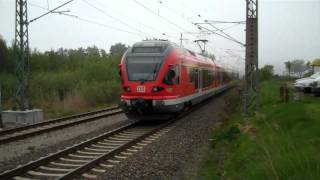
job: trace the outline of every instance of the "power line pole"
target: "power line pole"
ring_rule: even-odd
[[[16,16],[15,25],[15,44],[14,48],[17,56],[16,63],[16,74],[18,81],[15,97],[15,105],[14,109],[18,108],[23,111],[29,109],[30,109],[29,88],[29,73],[30,69],[29,64],[29,58],[30,52],[29,48],[28,25],[33,22],[51,13],[59,13],[70,12],[68,11],[55,11],[58,9],[70,3],[75,0],[70,0],[55,8],[29,21],[28,22],[27,4],[27,0],[16,0],[16,5],[15,18]]]
[[[27,0],[16,0],[15,23],[15,42],[14,49],[17,56],[16,63],[16,74],[18,83],[15,96],[15,100],[16,104],[14,109],[18,108],[23,111],[30,108],[29,93],[29,51],[28,28],[27,5]]]
[[[187,39],[183,39],[183,35],[184,34],[180,33],[180,47],[183,47],[183,40],[189,40]]]
[[[244,106],[244,113],[248,115],[252,110],[257,111],[259,107],[259,103],[260,91],[259,87],[258,68],[258,0],[246,0],[246,46],[245,69],[245,88],[243,100]]]

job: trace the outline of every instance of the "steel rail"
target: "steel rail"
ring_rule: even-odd
[[[113,115],[118,114],[123,112],[122,110],[117,107],[110,107],[112,108],[108,108],[90,112],[79,114],[64,117],[34,124],[5,130],[1,131],[0,132],[0,145],[21,139],[29,137],[47,132],[72,126],[79,124],[96,120]],[[89,117],[98,114],[103,113],[102,115],[98,115],[93,117]],[[75,120],[79,118],[83,118],[84,119]],[[45,128],[41,128],[41,127],[50,126]],[[8,137],[2,138],[4,136],[10,136]],[[24,131],[28,131],[24,133],[23,134]],[[110,111],[115,111],[113,112]]]
[[[86,147],[101,140],[123,131],[132,127],[137,123],[130,123],[130,124],[122,126],[114,130],[105,133],[76,145],[73,146],[57,152],[57,153],[52,154],[41,158],[35,161],[32,161],[22,166],[18,166],[17,168],[7,171],[3,172],[5,173],[0,174],[0,179],[4,180],[9,179],[11,179],[28,171],[36,168],[42,165],[48,164],[49,163],[59,158],[67,155],[78,150],[79,149]]]
[[[124,144],[117,148],[91,161],[84,165],[77,168],[61,177],[57,178],[60,180],[65,180],[74,178],[82,174],[99,165],[99,164],[107,159],[109,159],[120,153],[124,151],[128,148],[132,146],[146,138],[164,128],[173,123],[176,120],[171,120],[167,122],[158,126],[152,130],[132,140],[125,144]]]

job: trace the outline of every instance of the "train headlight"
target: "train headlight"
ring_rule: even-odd
[[[164,88],[163,87],[155,86],[152,88],[152,92],[158,92],[164,90]]]
[[[129,86],[125,86],[123,87],[124,91],[129,92],[131,92],[131,88]]]

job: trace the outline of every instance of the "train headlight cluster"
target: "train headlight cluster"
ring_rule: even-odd
[[[129,92],[131,92],[131,88],[129,86],[125,86],[123,87],[124,91]]]
[[[164,88],[163,87],[155,86],[152,88],[153,93],[154,92],[158,92],[164,90]]]

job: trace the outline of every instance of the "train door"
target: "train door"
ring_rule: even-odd
[[[200,80],[201,76],[200,78],[200,70],[199,69],[195,69],[194,75],[194,79],[195,83],[194,81],[195,88],[197,92],[201,91],[200,84],[201,80],[200,82],[201,78]]]
[[[202,81],[203,77],[203,70],[199,69],[198,72],[198,83],[199,81],[198,86],[198,92],[202,92],[203,84],[203,79]]]
[[[225,72],[221,71],[219,73],[219,77],[220,85],[224,85],[223,79],[224,73]]]

